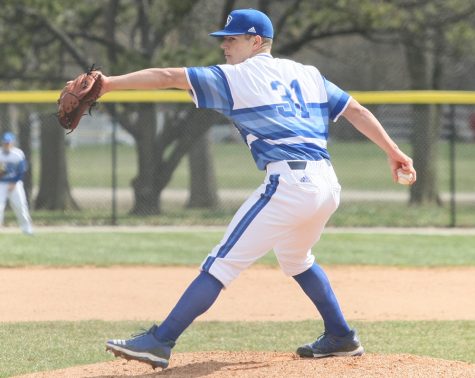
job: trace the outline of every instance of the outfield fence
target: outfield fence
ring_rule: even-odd
[[[76,131],[65,136],[48,133],[53,129],[61,133],[55,115],[59,91],[18,91],[0,92],[0,131],[13,130],[19,137],[19,144],[29,158],[30,170],[26,179],[33,220],[37,224],[226,224],[239,205],[261,182],[264,174],[256,169],[246,146],[230,122],[209,112],[195,109],[188,94],[182,90],[165,91],[123,91],[106,94],[90,116],[85,116]],[[341,206],[329,223],[335,226],[398,226],[475,227],[475,92],[425,91],[395,92],[351,92],[352,96],[372,110],[401,148],[413,157],[432,159],[425,173],[415,164],[421,176],[433,176],[433,200],[414,201],[414,195],[408,187],[393,184],[384,154],[343,120],[330,126],[329,152],[343,188]],[[173,160],[175,153],[179,162],[165,188],[157,192],[159,201],[150,205],[158,211],[137,211],[137,199],[141,194],[135,178],[144,159],[149,161],[156,185],[167,166],[159,163],[160,158]],[[48,170],[55,172],[66,169],[70,195],[76,209],[70,203],[63,208],[36,208],[37,200]],[[46,138],[52,138],[64,149],[65,169],[53,164],[51,155],[45,160]],[[144,145],[144,134],[129,126],[138,120],[155,142]],[[170,123],[176,123],[177,130],[189,130],[189,134],[176,139],[171,138]],[[13,226],[15,222],[12,212],[7,211],[6,224]],[[192,204],[198,193],[209,201]],[[188,152],[186,137],[195,139]],[[416,131],[425,123],[427,135]],[[151,114],[148,118],[141,118],[144,112]],[[195,134],[197,129],[203,130],[202,134]],[[162,145],[168,137],[170,143]],[[143,152],[151,146],[156,148]]]

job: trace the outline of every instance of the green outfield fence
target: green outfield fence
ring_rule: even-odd
[[[264,173],[256,170],[247,148],[228,120],[195,109],[187,92],[179,90],[155,91],[122,91],[110,93],[101,98],[91,117],[85,116],[76,131],[57,140],[65,150],[66,172],[72,199],[80,210],[36,208],[42,173],[52,168],[51,160],[44,159],[42,138],[50,138],[48,130],[60,130],[55,115],[59,90],[46,91],[0,91],[0,131],[11,130],[18,134],[20,147],[25,150],[31,168],[26,180],[33,219],[36,224],[226,224],[239,205],[261,182]],[[475,227],[475,92],[445,91],[405,91],[359,92],[353,91],[351,95],[370,108],[405,152],[418,159],[432,159],[435,179],[432,189],[436,194],[437,200],[414,204],[414,195],[409,188],[392,183],[384,154],[370,142],[366,140],[344,121],[340,120],[330,128],[329,152],[343,188],[340,208],[330,221],[332,226],[396,226]],[[153,110],[154,134],[159,141],[171,119],[179,119],[192,112],[197,112],[193,120],[197,127],[205,124],[210,126],[205,139],[200,139],[199,150],[183,157],[168,184],[160,194],[160,214],[131,212],[137,200],[132,183],[138,171],[137,141],[122,127],[120,116],[111,116],[124,110],[137,119],[144,108]],[[210,158],[200,182],[191,180],[194,163],[201,156]],[[214,193],[212,205],[189,206],[195,193],[205,189],[206,194]],[[423,124],[432,125],[428,134],[421,133],[417,126]],[[16,222],[9,210],[6,219],[7,226],[14,226]],[[149,159],[155,161],[155,152],[151,149]],[[422,176],[429,172],[421,172],[416,159],[416,168]],[[110,105],[115,105],[112,113]]]

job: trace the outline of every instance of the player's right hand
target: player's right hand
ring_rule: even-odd
[[[413,163],[412,159],[401,151],[398,151],[397,157],[390,157],[388,158],[393,180],[396,184],[398,181],[398,176],[397,172],[400,168],[405,174],[412,174],[412,179],[410,185],[414,184],[417,179],[417,173],[414,167],[413,168]]]

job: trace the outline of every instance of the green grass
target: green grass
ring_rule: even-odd
[[[393,184],[384,154],[372,142],[350,142],[337,141],[329,143],[329,150],[336,170],[343,187],[348,190],[377,190],[406,191],[404,187]],[[220,143],[212,146],[217,181],[220,188],[254,188],[262,182],[263,172],[257,170],[247,147],[243,143],[231,144],[224,144]],[[68,149],[67,153],[70,183],[72,187],[111,187],[111,146],[82,146]],[[456,148],[457,190],[464,192],[473,192],[475,185],[475,177],[472,173],[475,159],[475,149],[471,143],[459,143]],[[137,161],[135,147],[120,145],[118,149],[118,187],[130,187],[130,183],[137,171]],[[448,191],[449,185],[449,163],[448,144],[440,141],[438,163],[440,191]],[[188,188],[189,175],[188,170],[188,162],[185,157],[177,168],[170,183],[168,188]],[[39,158],[37,150],[33,155],[33,182],[38,184],[39,164]],[[400,147],[411,155],[411,147],[401,142]]]
[[[338,209],[332,216],[328,224],[329,226],[342,227],[442,227],[450,226],[452,221],[450,205],[446,204],[442,206],[429,205],[417,206],[410,206],[404,203],[390,202],[351,202],[343,201]],[[475,227],[475,203],[457,204],[456,211],[456,223],[457,227]]]
[[[452,219],[449,205],[439,206],[409,206],[405,204],[394,202],[351,202],[343,201],[331,218],[327,226],[343,227],[446,227],[451,225]],[[215,225],[226,226],[240,205],[240,201],[235,202],[227,201],[215,209],[188,209],[181,203],[164,203],[161,214],[153,216],[133,216],[128,213],[129,208],[120,207],[117,212],[116,224],[133,226],[146,225],[155,225],[159,226],[174,225],[182,226],[189,225]],[[81,211],[55,211],[33,210],[32,214],[34,225],[111,225],[112,209],[104,205],[106,207],[93,209],[85,208]],[[457,205],[456,222],[457,227],[475,227],[475,202]],[[7,211],[5,217],[5,225],[17,228],[17,222],[12,211]]]
[[[28,237],[21,234],[2,234],[2,253],[0,253],[0,266],[9,267],[38,265],[43,266],[95,266],[132,265],[198,265],[220,240],[224,231],[200,231],[130,232],[90,232],[68,233],[63,232],[39,233],[33,237]],[[385,234],[326,233],[313,250],[319,263],[326,265],[383,265],[407,267],[475,266],[475,235],[407,235]],[[278,266],[273,253],[269,253],[258,263],[270,266]]]
[[[2,342],[2,352],[0,356],[0,377],[5,377],[38,371],[44,371],[111,360],[112,356],[104,351],[104,342],[109,338],[126,338],[141,328],[151,326],[148,322],[129,321],[125,322],[86,321],[74,322],[56,322],[6,323],[0,324],[0,335]],[[475,363],[475,321],[389,321],[385,322],[353,322],[368,353],[406,353]],[[294,352],[296,347],[317,337],[323,325],[319,321],[301,321],[297,322],[196,322],[184,333],[174,351],[179,352],[213,351],[217,350],[236,351],[240,350]]]

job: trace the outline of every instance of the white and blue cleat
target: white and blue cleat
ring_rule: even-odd
[[[130,339],[126,340],[118,339],[111,339],[106,342],[106,351],[113,353],[116,357],[120,357],[129,360],[134,360],[151,365],[154,369],[159,367],[164,369],[168,367],[171,354],[171,350],[175,344],[173,341],[161,341],[156,338],[154,332],[158,326],[154,325],[149,330],[134,336]]]

